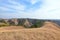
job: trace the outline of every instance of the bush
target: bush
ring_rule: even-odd
[[[40,21],[36,21],[36,23],[35,23],[30,27],[33,28],[37,28],[43,26],[43,25],[45,21],[41,20]]]
[[[9,26],[9,24],[1,23],[0,22],[0,27],[7,26]]]
[[[3,20],[0,20],[1,23],[5,23],[6,22],[2,19]]]

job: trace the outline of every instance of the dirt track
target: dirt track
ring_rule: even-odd
[[[59,26],[54,24],[55,23],[47,22],[43,27],[39,28],[26,29],[18,29],[10,30],[12,29],[8,30],[1,30],[0,33],[0,40],[60,40],[60,28],[56,27]]]

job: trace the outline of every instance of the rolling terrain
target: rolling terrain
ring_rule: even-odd
[[[56,24],[52,22],[45,22],[43,26],[40,28],[29,28],[25,29],[27,28],[24,28],[20,29],[22,28],[14,29],[14,27],[12,31],[12,29],[8,27],[7,29],[5,28],[0,28],[0,40],[60,40],[60,27]],[[9,31],[9,29],[10,29],[10,30]]]

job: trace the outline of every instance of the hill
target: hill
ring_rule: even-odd
[[[4,23],[1,25],[0,26],[8,26],[8,25],[11,26],[24,26],[26,28],[32,28],[32,26],[36,26],[36,27],[40,26],[38,27],[42,26],[42,25],[44,21],[45,20],[33,19],[27,19],[29,18],[25,19],[18,19],[15,18],[11,19],[2,19],[1,18],[0,23]],[[5,24],[6,24],[7,25],[5,25]]]
[[[0,40],[60,40],[60,27],[58,27],[58,25],[52,22],[46,22],[43,24],[45,25],[40,28],[32,28],[28,29],[30,28],[24,29],[19,29],[15,30],[17,29],[11,30],[0,30]]]

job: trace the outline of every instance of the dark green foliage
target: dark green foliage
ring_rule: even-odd
[[[13,25],[14,27],[15,23],[13,21],[9,20],[8,23],[9,21],[9,25]]]
[[[42,26],[45,21],[46,20],[35,19],[17,19],[18,21],[17,20],[18,24],[16,25],[14,20],[13,22],[12,19],[10,19],[6,22],[3,18],[1,21],[0,19],[0,23],[5,23],[1,25],[6,26],[4,25],[8,26],[6,25],[12,26],[24,26],[26,28],[37,28]],[[26,21],[27,20],[28,23],[25,25],[24,24]]]
[[[0,27],[7,26],[9,26],[9,24],[4,23],[0,23]]]
[[[35,21],[37,22],[35,23],[30,27],[33,28],[37,28],[43,26],[43,25],[45,21],[43,20],[37,20],[39,21]]]
[[[16,26],[23,26],[25,20],[23,19],[18,19],[18,25]]]
[[[1,20],[0,21],[2,23],[6,23],[3,19]]]
[[[0,21],[0,27],[7,26],[9,26],[8,22],[6,22],[4,21],[6,20],[2,19]]]

